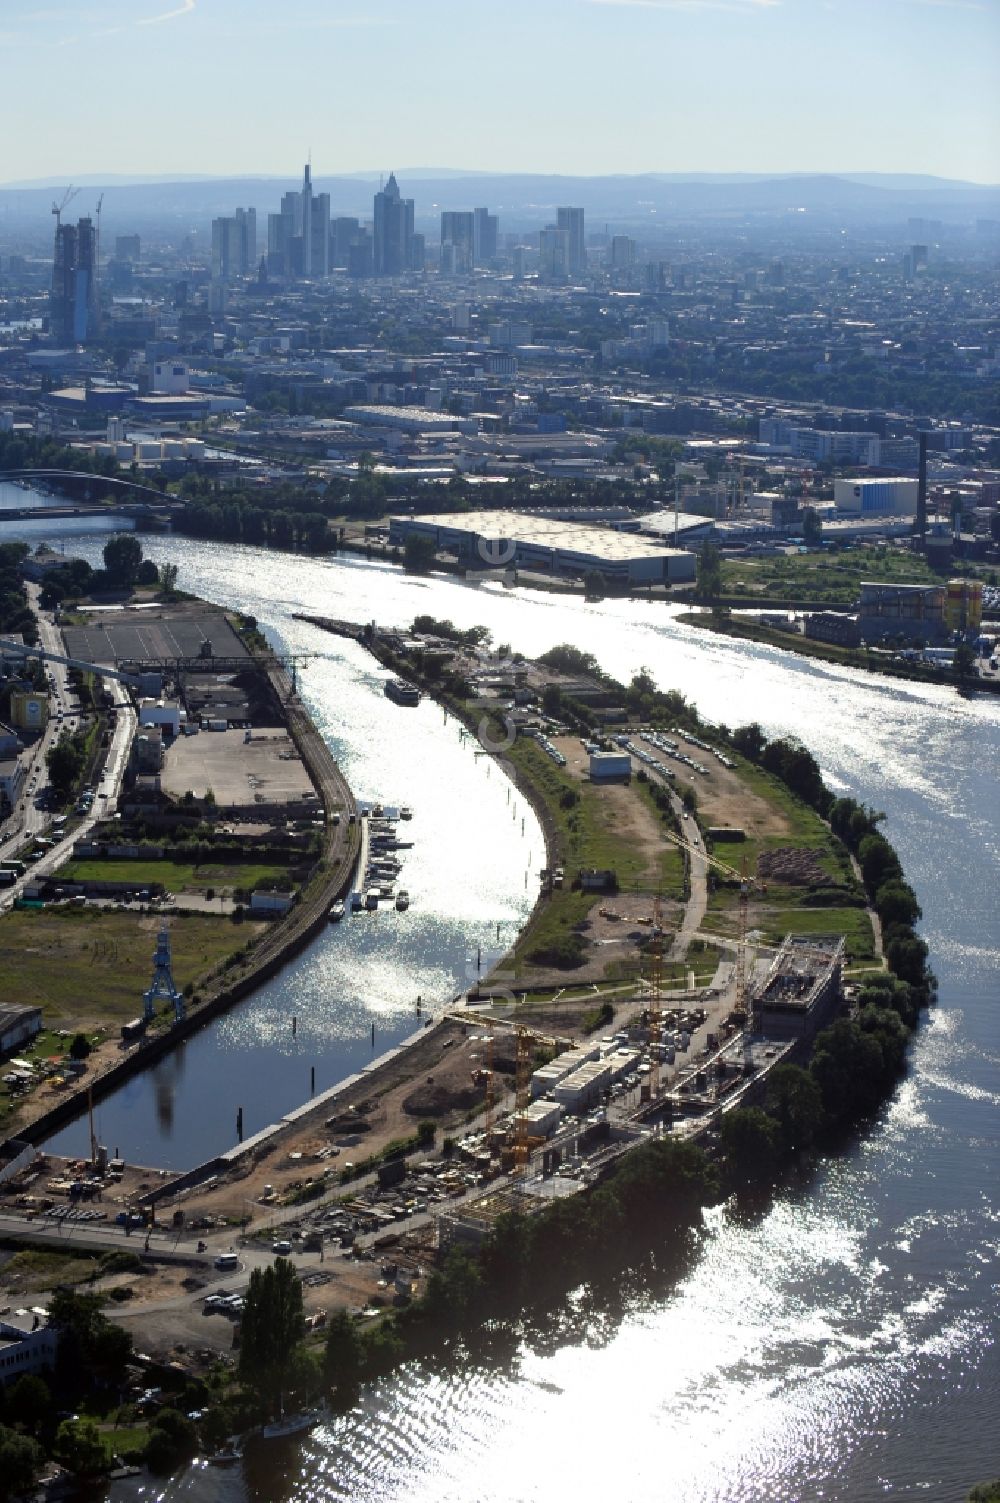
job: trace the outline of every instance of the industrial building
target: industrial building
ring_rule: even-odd
[[[978,633],[982,620],[983,591],[981,581],[956,578],[945,584],[888,584],[877,582],[861,582],[858,627],[862,638],[872,642],[888,637],[903,637],[910,640],[935,641],[956,632]]]
[[[42,1025],[42,1010],[38,1007],[0,1006],[0,1054],[6,1055],[30,1042],[40,1032]]]
[[[626,752],[596,751],[589,755],[589,771],[591,782],[630,781],[632,768],[630,756]]]
[[[753,1005],[758,1029],[768,1040],[777,1041],[811,1037],[831,1020],[840,1004],[842,972],[845,949],[843,938],[831,939],[827,942],[799,938],[788,935],[774,960]]]
[[[689,582],[695,578],[696,561],[694,553],[660,546],[610,529],[534,517],[510,511],[501,510],[414,516],[390,517],[390,541],[401,546],[409,536],[430,537],[437,552],[447,552],[475,567],[514,568],[551,575],[580,576],[597,571],[608,580],[632,585]]]
[[[838,514],[859,514],[864,517],[877,516],[915,516],[919,490],[919,480],[911,477],[896,477],[873,479],[835,479],[834,484],[834,499]]]

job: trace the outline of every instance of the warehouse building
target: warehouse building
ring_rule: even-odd
[[[915,515],[919,486],[917,478],[896,477],[873,479],[835,479],[834,484],[834,500],[838,514],[859,514],[863,517],[880,516],[900,516],[911,517]]]
[[[693,552],[670,548],[610,529],[499,510],[390,518],[389,535],[391,543],[401,545],[411,536],[431,538],[436,552],[446,552],[476,568],[513,568],[551,575],[580,576],[597,571],[610,581],[633,585],[686,583],[695,579],[696,561]]]

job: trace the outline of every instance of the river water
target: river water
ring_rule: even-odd
[[[177,561],[184,589],[254,612],[284,646],[323,654],[302,679],[303,693],[359,791],[413,802],[441,945],[420,950],[426,968],[397,995],[399,972],[373,928],[341,972],[334,936],[297,961],[318,1038],[328,1044],[345,1014],[366,1023],[374,1006],[403,1026],[414,990],[448,989],[472,948],[462,931],[485,934],[498,919],[514,928],[523,909],[523,874],[537,833],[506,817],[506,786],[456,743],[453,730],[423,706],[396,754],[378,738],[401,724],[377,694],[377,671],[350,646],[290,619],[295,610],[407,624],[418,611],[490,627],[496,640],[533,655],[562,640],[591,651],[617,677],[648,665],[659,683],[685,692],[708,718],[797,734],[815,752],[830,784],[881,809],[920,899],[941,996],[912,1047],[909,1073],[880,1119],[854,1147],[784,1193],[755,1221],[722,1209],[710,1217],[703,1253],[670,1296],[631,1299],[622,1318],[544,1353],[528,1351],[499,1374],[469,1366],[445,1373],[410,1369],[366,1396],[355,1412],[314,1433],[281,1467],[229,1478],[195,1469],[170,1484],[132,1494],[149,1498],[437,1503],[621,1500],[861,1500],[918,1498],[950,1503],[1000,1465],[997,1300],[1000,1013],[997,1006],[1000,706],[929,686],[898,683],[685,629],[663,607],[629,602],[590,603],[450,579],[417,580],[365,561],[313,561],[169,538],[146,540],[149,555]],[[254,999],[218,1029],[230,1085],[252,1076],[259,1051],[288,1055],[287,997]],[[467,914],[460,837],[451,844],[424,811],[446,808],[466,841],[475,829],[482,895]],[[189,1088],[194,1040],[172,1089],[174,1134],[183,1111],[214,1122],[204,1077],[194,1095]]]

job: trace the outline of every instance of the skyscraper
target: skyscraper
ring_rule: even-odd
[[[233,216],[216,218],[212,222],[212,280],[228,280],[234,277],[250,275],[256,268],[256,209],[237,208]]]
[[[573,207],[558,207],[557,212],[557,228],[565,233],[567,241],[568,273],[572,276],[583,272],[586,268],[585,232],[584,227],[584,209]]]
[[[474,209],[474,262],[477,266],[486,265],[496,259],[498,246],[498,217],[490,213],[486,206]]]
[[[455,274],[465,274],[472,270],[474,255],[474,214],[467,211],[442,211],[441,216],[441,227],[442,269]],[[444,253],[449,245],[453,248],[453,257]]]
[[[539,231],[539,274],[544,279],[562,280],[569,272],[569,260],[568,237],[565,229],[550,225]]]
[[[312,249],[313,203],[311,177],[311,164],[307,163],[304,169],[303,182],[297,219],[297,227],[302,239],[302,274],[308,278],[312,273]]]
[[[385,187],[374,195],[374,273],[378,276],[398,275],[410,269],[412,257],[412,241],[414,221],[413,199],[402,199],[394,174],[392,172]]]
[[[50,312],[52,333],[60,340],[69,343],[83,343],[95,332],[98,320],[96,231],[90,217],[80,219],[76,225],[57,223],[55,242]]]

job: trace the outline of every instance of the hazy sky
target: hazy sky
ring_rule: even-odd
[[[316,174],[414,165],[584,173],[658,171],[909,171],[1000,182],[1000,0],[63,0],[0,0],[0,54],[3,59],[0,181],[94,173],[297,173],[310,146]]]

